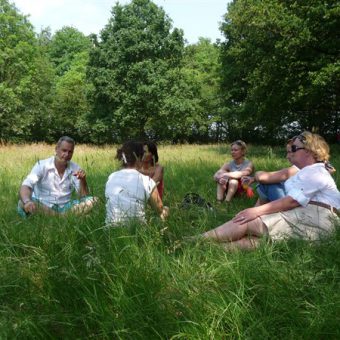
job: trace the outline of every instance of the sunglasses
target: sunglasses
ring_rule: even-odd
[[[302,134],[295,136],[292,138],[293,141],[297,139],[302,143],[305,144],[306,142],[306,137]]]
[[[234,141],[231,145],[237,145],[243,147],[245,147],[246,146],[244,142],[240,140],[236,140],[238,141]]]
[[[294,153],[298,151],[298,150],[305,149],[305,147],[298,147],[298,146],[293,144],[292,146],[291,144],[291,152]]]

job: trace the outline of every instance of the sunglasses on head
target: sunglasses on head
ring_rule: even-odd
[[[306,142],[306,137],[302,134],[295,136],[292,138],[293,141],[297,139],[302,143],[305,144]]]
[[[298,147],[298,146],[293,144],[292,146],[291,144],[291,152],[294,153],[298,151],[298,150],[305,149],[304,147]]]
[[[243,141],[239,140],[238,140],[234,142],[230,145],[235,145],[233,144],[244,147],[245,145],[245,143]]]

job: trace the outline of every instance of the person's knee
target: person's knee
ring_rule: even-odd
[[[80,201],[72,206],[71,211],[78,214],[87,213],[91,210],[98,201],[98,198],[94,196],[84,196],[86,197],[82,197]]]
[[[247,223],[247,227],[248,235],[251,235],[259,237],[263,236],[268,234],[268,230],[266,226],[260,217],[257,217],[257,218]]]
[[[228,193],[235,193],[237,191],[238,187],[238,180],[232,179],[233,180],[229,180],[228,191]]]

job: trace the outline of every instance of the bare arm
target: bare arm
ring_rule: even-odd
[[[238,171],[228,172],[227,176],[230,178],[237,179],[239,179],[244,176],[249,176],[254,170],[254,166],[252,162],[249,162],[249,165],[244,169],[240,171]]]
[[[81,197],[85,196],[89,194],[86,178],[86,174],[84,170],[80,169],[81,170],[76,171],[73,175],[79,179],[80,183],[79,193],[80,197]]]
[[[150,204],[155,211],[159,214],[162,220],[164,220],[169,214],[169,208],[163,205],[162,201],[159,195],[159,193],[157,187],[155,187],[151,194],[150,198],[149,199]]]
[[[263,215],[284,211],[290,210],[301,205],[289,195],[280,199],[258,206],[251,208],[245,209],[240,212],[234,217],[233,221],[243,224]]]
[[[32,213],[36,210],[36,206],[34,202],[31,200],[32,194],[32,189],[29,187],[25,185],[22,185],[19,192],[19,196],[23,204],[23,209],[27,212]]]
[[[152,178],[157,184],[161,182],[163,180],[164,172],[164,167],[158,164],[155,167],[155,171],[153,176],[152,177]]]
[[[286,180],[297,173],[298,169],[297,168],[292,166],[292,167],[282,169],[277,171],[271,172],[259,171],[255,173],[255,180],[259,183],[267,184],[278,183]]]
[[[229,163],[225,163],[214,175],[213,177],[215,181],[218,181],[224,177],[226,177],[226,175],[230,170]]]

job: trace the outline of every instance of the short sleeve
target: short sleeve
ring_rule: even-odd
[[[42,175],[42,166],[40,163],[40,161],[38,161],[34,166],[29,174],[25,179],[22,184],[23,185],[30,187],[32,189],[33,189],[35,184],[38,182]]]

